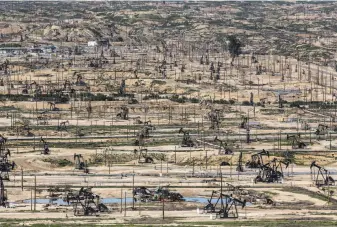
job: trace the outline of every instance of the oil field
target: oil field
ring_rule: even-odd
[[[0,1],[0,226],[260,226],[337,226],[337,192],[335,184],[337,169],[337,51],[337,2],[248,2],[126,1]]]

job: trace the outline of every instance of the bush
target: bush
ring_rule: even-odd
[[[217,104],[229,104],[230,102],[226,100],[222,99],[218,100],[214,100],[214,103]]]
[[[244,106],[250,106],[252,104],[250,102],[246,100],[247,101],[243,101],[242,104]]]
[[[58,160],[57,165],[60,167],[70,166],[74,164],[70,161],[66,159],[60,159],[62,160]]]
[[[152,93],[149,95],[147,95],[143,97],[143,100],[158,99],[160,99],[160,96],[157,94]]]
[[[66,159],[60,159],[50,158],[46,158],[42,160],[45,162],[48,162],[59,167],[72,166],[73,164],[72,162]]]
[[[164,85],[167,83],[165,81],[157,80],[153,80],[151,83],[151,84],[156,85],[156,84],[160,85]]]
[[[0,44],[0,46],[1,48],[6,47],[21,47],[21,44],[17,43],[7,43],[3,44]]]
[[[181,103],[185,103],[187,99],[185,96],[182,96],[180,99],[179,95],[173,95],[170,99],[171,101]]]
[[[199,103],[200,102],[199,99],[195,98],[191,98],[190,101],[192,103]]]

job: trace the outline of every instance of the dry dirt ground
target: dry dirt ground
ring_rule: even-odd
[[[168,63],[166,78],[159,74],[157,69],[166,56],[155,51],[157,45],[150,45],[146,52],[150,57],[136,79],[133,72],[137,58],[145,53],[130,50],[127,44],[113,43],[114,47],[120,47],[125,58],[118,57],[116,64],[111,64],[112,58],[108,57],[110,62],[107,67],[99,69],[88,68],[83,59],[97,54],[88,54],[79,58],[73,67],[46,68],[31,70],[24,66],[12,66],[10,80],[0,87],[0,94],[21,95],[25,82],[29,84],[35,82],[41,86],[43,94],[62,88],[65,80],[75,84],[77,74],[81,74],[87,86],[72,86],[76,90],[67,103],[56,103],[57,110],[51,110],[48,101],[36,101],[31,98],[25,101],[12,101],[5,97],[0,102],[0,120],[1,134],[9,139],[6,145],[11,151],[10,161],[16,162],[16,167],[10,174],[10,181],[4,181],[4,188],[11,208],[0,207],[0,226],[25,226],[43,224],[52,226],[105,225],[133,224],[158,226],[162,225],[193,226],[221,225],[234,226],[337,226],[337,197],[335,185],[317,188],[314,183],[312,170],[310,166],[313,161],[326,168],[333,178],[337,179],[336,142],[335,126],[336,108],[332,108],[331,102],[334,98],[337,73],[332,67],[306,63],[289,56],[265,55],[254,55],[259,63],[252,62],[252,55],[239,55],[232,66],[230,53],[217,53],[210,51],[210,62],[222,61],[221,76],[217,81],[210,77],[209,65],[200,64],[200,55],[190,58],[179,54],[178,66],[173,66],[172,58]],[[70,188],[77,191],[84,187],[92,187],[93,192],[102,198],[115,199],[108,204],[109,212],[90,216],[75,216],[71,205],[34,204],[27,201],[36,195],[36,199],[49,199],[48,188]],[[224,194],[229,194],[227,183],[240,187],[257,196],[256,202],[252,196],[245,197],[249,203],[246,207],[237,207],[239,219],[222,219],[202,212],[213,190],[220,190],[221,173]],[[291,164],[283,170],[283,180],[278,183],[254,183],[259,170],[244,168],[243,173],[236,170],[241,151],[243,166],[255,154],[264,149],[270,152],[270,157],[264,157],[265,164],[275,158],[282,160],[291,159]],[[121,197],[132,198],[132,187],[152,187],[165,186],[187,198],[200,198],[202,202],[185,201],[164,203],[158,202],[140,203],[124,202]],[[141,147],[134,145],[137,134],[148,120],[156,128],[145,141],[145,147],[155,160],[153,164],[138,163],[138,155],[133,152]],[[90,174],[74,168],[74,154],[81,154],[88,163]],[[180,128],[188,131],[197,146],[192,148],[181,147],[182,134],[178,133]],[[138,104],[129,104],[129,98],[117,96],[121,79],[125,79],[127,94],[133,94]],[[217,109],[221,112],[219,129],[210,129],[209,111]],[[220,155],[216,137],[224,141],[234,151],[233,155]],[[292,147],[287,135],[297,135],[308,146],[303,149]],[[318,101],[322,106],[309,108],[290,106],[294,101]],[[243,117],[248,117],[251,124],[249,144],[246,138],[247,130],[239,127]],[[93,95],[106,95],[107,99],[112,96],[119,100],[89,101],[88,89]],[[116,116],[122,106],[129,106],[129,117],[126,121]],[[51,152],[48,156],[42,154],[41,136],[47,141]],[[329,131],[319,136],[314,133],[320,124],[328,125]],[[45,125],[38,124],[37,117],[44,114],[49,122]],[[68,121],[67,131],[57,130],[61,121]],[[173,95],[190,100],[185,102],[174,101]],[[32,134],[28,136],[22,125],[30,126]],[[258,76],[256,68],[260,65],[266,69]],[[11,62],[24,62],[22,58],[13,56]],[[279,108],[279,93],[284,101],[284,108]],[[32,97],[36,89],[32,85],[27,94]],[[77,135],[78,129],[83,129],[84,136]],[[19,26],[12,26],[12,31],[17,32]],[[251,97],[256,105],[247,104]],[[219,166],[225,161],[232,166]],[[59,193],[58,198],[62,199],[66,193]],[[106,50],[101,51],[107,57],[110,53]],[[263,108],[260,104],[263,100],[267,103]],[[272,200],[273,204],[267,204],[267,198]],[[232,32],[231,27],[222,32]],[[1,29],[5,35],[9,29]],[[83,62],[83,68],[75,65]],[[182,65],[186,66],[185,71],[181,72]],[[89,105],[93,109],[89,117]],[[66,44],[75,46],[75,41]],[[205,29],[204,25],[200,25],[198,29]],[[44,31],[50,34],[50,27]],[[306,121],[308,128],[302,128]],[[236,32],[245,31],[236,28]]]

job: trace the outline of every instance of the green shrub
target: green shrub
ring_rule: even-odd
[[[242,104],[244,106],[250,106],[252,104],[250,102],[246,100],[247,101],[243,101]]]

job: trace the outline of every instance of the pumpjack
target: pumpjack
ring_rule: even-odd
[[[35,90],[38,90],[39,88],[39,83],[38,85],[36,81],[34,81],[30,84],[29,85],[27,80],[24,87],[23,91],[22,89],[22,94],[28,94],[28,90],[33,88],[33,85],[35,85]]]
[[[135,142],[134,145],[137,146],[142,146],[144,143],[144,138],[149,138],[150,136],[150,131],[157,129],[153,125],[149,124],[150,121],[146,122],[145,121],[143,128],[137,133],[137,137],[138,137]]]
[[[78,128],[76,131],[75,135],[79,137],[81,137],[85,136],[85,133],[83,132],[83,128]]]
[[[60,122],[58,126],[58,131],[67,131],[67,125],[69,125],[69,121],[68,120],[66,121]]]
[[[48,103],[50,107],[50,111],[59,111],[60,109],[55,106],[57,105],[53,102],[48,102]]]
[[[235,186],[229,183],[225,183],[227,184],[227,190],[229,193],[230,191],[232,195],[241,196],[243,191],[242,187],[240,186]]]
[[[129,110],[127,106],[123,106],[122,105],[121,110],[116,116],[122,118],[120,119],[127,120],[128,118]]]
[[[251,160],[246,163],[245,166],[248,168],[259,168],[264,165],[263,158],[263,156],[267,156],[269,159],[269,151],[267,151],[263,149],[262,151],[256,154],[251,155]]]
[[[247,129],[248,125],[248,117],[242,116],[241,115],[242,122],[240,124],[239,128],[246,129]]]
[[[74,209],[74,215],[77,216],[84,215],[82,216],[96,215],[97,212],[108,212],[109,210],[104,204],[100,202],[100,196],[92,192],[91,188],[86,188],[82,187],[78,193],[69,192],[66,196],[66,200],[68,204],[72,204]]]
[[[301,129],[304,130],[310,130],[310,126],[306,121],[302,121],[301,124]]]
[[[184,134],[183,139],[181,143],[181,146],[184,147],[194,147],[195,145],[191,138],[191,135],[190,137],[189,132],[183,130],[183,128],[181,128],[180,127],[179,134],[182,133]]]
[[[2,156],[6,153],[7,149],[6,146],[7,138],[3,136],[0,134],[0,155]]]
[[[48,144],[41,136],[40,142],[44,143],[43,144],[43,150],[41,150],[41,154],[47,155],[51,153],[50,152]]]
[[[63,87],[64,90],[67,91],[71,91],[72,87],[71,89],[71,84],[69,80],[65,80]]]
[[[220,110],[218,110],[212,109],[211,112],[210,112],[207,114],[209,119],[211,122],[210,130],[211,129],[219,129],[220,119]]]
[[[168,186],[164,187],[159,186],[155,189],[149,189],[145,187],[139,187],[134,189],[133,191],[133,195],[134,201],[146,202],[151,201],[159,201],[163,200],[168,201],[184,201],[184,200],[183,196],[179,193],[177,192],[173,192],[168,189]]]
[[[90,102],[89,100],[88,105],[86,108],[88,115],[88,120],[91,116],[92,110],[91,100]]]
[[[319,124],[318,127],[315,132],[316,135],[323,135],[327,134],[329,126],[328,128],[328,126],[323,124]]]
[[[125,94],[125,90],[126,84],[124,79],[123,79],[120,86],[119,91],[119,93],[120,95],[124,95]]]
[[[328,186],[335,185],[335,181],[330,175],[329,171],[322,167],[316,164],[316,161],[313,161],[310,166],[312,179],[314,180],[315,184],[318,188],[324,186]],[[313,170],[314,167],[317,169],[317,174],[314,168]]]
[[[283,174],[283,169],[282,165],[284,165],[286,169],[288,167],[290,163],[287,161],[279,160],[275,158],[272,161],[266,164],[261,166],[259,172],[258,176],[255,179],[255,183],[260,182],[270,183],[279,182],[283,179],[284,175]]]
[[[141,131],[137,133],[137,138],[134,143],[135,146],[143,146],[144,144],[144,140],[145,136],[142,131]]]
[[[146,148],[140,148],[139,150],[135,149],[134,152],[134,154],[137,154],[138,152],[138,163],[153,163],[154,161],[152,157],[148,156],[147,151],[148,153],[148,149]]]
[[[203,54],[200,59],[200,64],[203,65],[204,63],[203,58]]]
[[[137,99],[129,97],[128,102],[128,104],[132,105],[133,104],[138,104],[139,103]]]
[[[287,140],[290,141],[291,145],[293,149],[302,149],[306,147],[307,145],[303,142],[299,140],[300,136],[301,135],[287,135]]]
[[[176,192],[169,191],[168,186],[164,187],[162,186],[158,186],[153,192],[153,200],[156,201],[163,201],[161,200],[170,201],[184,201],[184,199],[182,195],[180,193]]]
[[[83,80],[83,79],[82,75],[78,74],[77,76],[76,85],[79,86],[86,86],[86,84]],[[73,74],[76,75],[76,72]]]
[[[9,159],[9,157],[11,154],[9,149],[6,150],[8,151],[2,153],[0,157],[0,174],[3,180],[10,180],[9,177],[9,172],[11,172],[16,166],[15,162],[14,161],[10,162]]]
[[[8,207],[9,203],[7,201],[7,190],[6,190],[4,185],[2,176],[0,174],[0,206],[7,207]]]
[[[89,171],[87,163],[84,159],[82,155],[81,154],[77,154],[75,153],[74,155],[75,169],[82,170],[86,173],[89,173]]]
[[[17,128],[17,132],[21,134],[22,133],[26,136],[30,137],[35,135],[31,132],[31,129],[28,124],[26,124],[20,123],[22,124],[18,127]]]
[[[233,151],[228,147],[226,142],[224,142],[221,140],[217,138],[217,135],[214,140],[214,142],[220,142],[219,149],[219,153],[217,154],[221,155],[222,154],[229,155],[233,154]]]
[[[232,195],[228,195],[223,193],[222,180],[222,173],[221,176],[221,184],[220,191],[212,191],[212,193],[211,197],[208,201],[208,204],[202,209],[207,213],[216,213],[216,214],[220,219],[229,218],[238,218],[238,211],[237,206],[240,205],[243,209],[246,205],[246,200],[243,200],[243,201],[233,197]],[[216,198],[217,195],[217,200]],[[215,204],[214,202],[215,199]]]
[[[250,105],[252,105],[253,107],[254,103],[254,95],[251,91],[250,96]]]
[[[37,125],[48,125],[48,118],[46,114],[48,112],[46,111],[39,113],[39,115],[36,120],[37,120]]]
[[[135,202],[140,201],[140,202],[144,202],[151,201],[153,197],[153,190],[149,190],[148,188],[144,187],[138,187],[133,190],[133,198]]]

